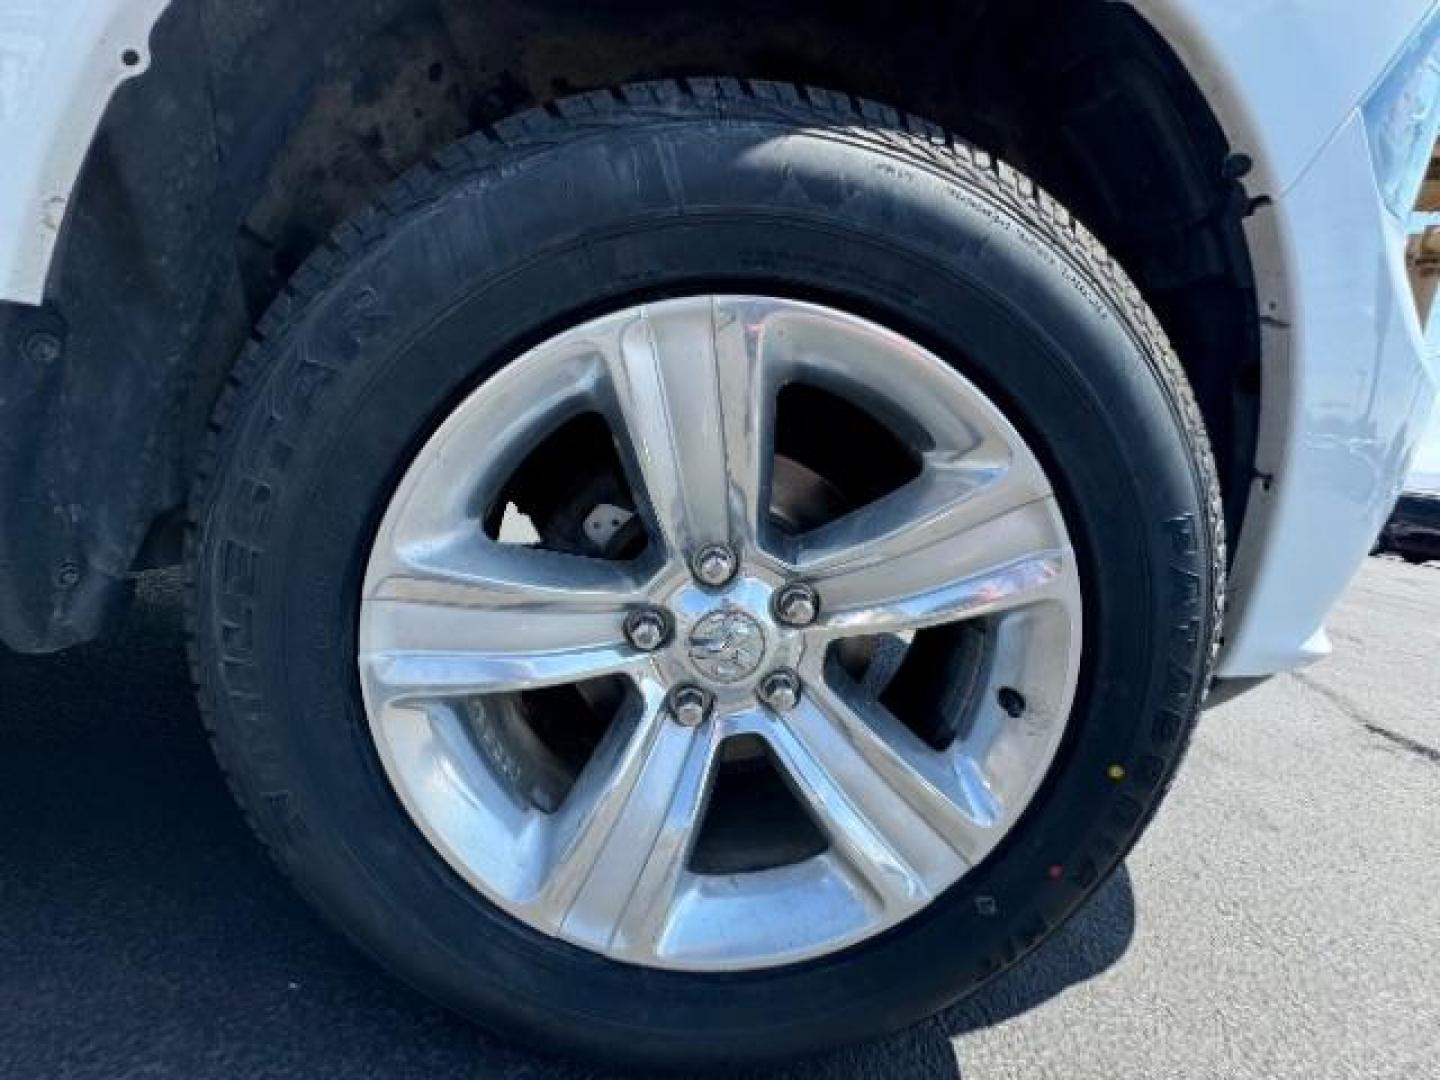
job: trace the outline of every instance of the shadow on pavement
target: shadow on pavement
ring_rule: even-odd
[[[45,659],[0,654],[0,1077],[372,1077],[595,1078],[603,1075],[511,1048],[440,1009],[379,971],[319,921],[268,863],[229,799],[195,715],[184,664],[177,585],[172,577],[151,575],[117,635],[103,643]],[[1122,955],[1133,935],[1135,902],[1123,868],[1065,930],[1020,966],[962,1004],[902,1035],[773,1073],[766,1077],[960,1077],[953,1037],[1023,1012],[1106,969]]]

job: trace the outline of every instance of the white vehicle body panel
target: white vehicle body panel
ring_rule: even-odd
[[[1361,563],[1393,507],[1433,403],[1440,377],[1426,351],[1404,267],[1402,230],[1380,201],[1362,117],[1355,112],[1290,191],[1270,208],[1252,232],[1252,246],[1263,247],[1262,233],[1272,231],[1289,271],[1288,288],[1262,300],[1267,374],[1278,373],[1266,384],[1256,470],[1270,479],[1255,482],[1232,575],[1235,593],[1218,675],[1233,678],[1260,677],[1316,659],[1330,651],[1322,621]],[[1266,415],[1284,410],[1288,424]]]
[[[0,187],[0,299],[32,304],[40,304],[54,248],[79,171],[114,89],[126,79],[143,73],[148,65],[148,33],[169,0],[0,0]],[[125,63],[126,50],[133,52],[133,63]]]
[[[1377,531],[1404,474],[1435,389],[1404,278],[1395,226],[1381,206],[1358,106],[1436,0],[1128,0],[1175,48],[1225,128],[1233,150],[1253,160],[1246,189],[1271,201],[1247,221],[1263,325],[1264,374],[1258,472],[1235,560],[1221,677],[1267,675],[1324,654],[1323,615],[1344,588]],[[59,232],[82,162],[116,86],[148,66],[147,35],[169,0],[0,0],[0,301],[40,304]],[[121,60],[126,49],[139,54],[132,66]]]
[[[1225,128],[1233,149],[1250,155],[1257,166],[1246,184],[1254,194],[1280,195],[1296,182],[1327,140],[1368,92],[1435,0],[1130,0],[1132,5],[1163,35],[1187,68]]]

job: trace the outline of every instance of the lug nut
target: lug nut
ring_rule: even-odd
[[[758,695],[762,703],[777,712],[783,713],[794,709],[799,703],[801,691],[800,680],[794,672],[787,669],[779,669],[766,676],[759,686]]]
[[[624,632],[626,637],[635,648],[648,652],[658,649],[667,640],[669,628],[668,620],[660,611],[652,609],[639,609],[628,613],[624,623]]]
[[[784,586],[775,594],[774,609],[776,617],[783,623],[790,626],[801,627],[811,624],[819,613],[819,599],[814,589],[807,584],[796,582]]]
[[[710,586],[721,586],[733,577],[738,567],[738,563],[734,553],[728,546],[721,544],[711,544],[703,548],[693,559],[692,566],[695,577],[703,583]]]
[[[685,727],[695,727],[704,721],[710,712],[711,698],[703,689],[693,686],[681,686],[670,692],[669,709],[675,722]]]

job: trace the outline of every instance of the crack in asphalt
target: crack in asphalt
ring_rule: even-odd
[[[1362,725],[1372,733],[1385,739],[1406,750],[1418,755],[1434,764],[1440,765],[1440,751],[1423,743],[1402,734],[1372,723],[1367,722]]]
[[[1292,678],[1336,706],[1349,718],[1368,732],[1435,765],[1440,765],[1440,750],[1427,744],[1368,720],[1362,711],[1343,694],[1321,683],[1312,676],[1300,671],[1291,672]]]

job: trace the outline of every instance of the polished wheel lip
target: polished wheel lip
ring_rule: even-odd
[[[569,329],[516,359],[465,398],[419,451],[390,501],[372,548],[362,592],[358,662],[369,726],[387,775],[413,821],[450,866],[490,901],[532,928],[619,961],[680,971],[759,970],[828,954],[884,931],[923,907],[987,856],[1025,810],[1052,764],[1073,704],[1083,637],[1079,573],[1059,506],[1038,460],[990,399],[934,354],[874,323],[828,307],[775,297],[694,296],[634,306]],[[494,542],[481,531],[478,511],[502,486],[518,455],[565,415],[598,410],[617,433],[653,544],[634,563],[606,562]],[[796,379],[867,399],[914,426],[919,476],[881,500],[797,538],[778,533],[767,520],[769,430],[779,385]],[[980,616],[992,620],[996,649],[964,736],[944,752],[931,749],[827,662],[829,644],[850,635],[900,634]],[[741,736],[761,739],[829,840],[827,850],[798,864],[744,874],[699,875],[685,867],[723,743]],[[496,695],[604,676],[624,677],[631,697],[561,805],[548,814],[516,797],[525,780],[522,764],[492,742],[484,705]],[[668,620],[664,644],[641,650],[626,634],[628,612],[654,609]],[[767,708],[762,685],[777,671],[793,672],[801,688],[791,709]],[[801,585],[820,601],[809,621],[779,618],[776,595]],[[703,719],[679,724],[669,704],[677,687],[691,685],[709,697]],[[725,580],[697,580],[698,556],[720,544],[736,558]],[[720,678],[689,654],[697,633],[730,665]],[[995,702],[1000,687],[1018,687],[1027,708],[1012,717]],[[758,632],[733,642],[696,629],[708,621]]]

